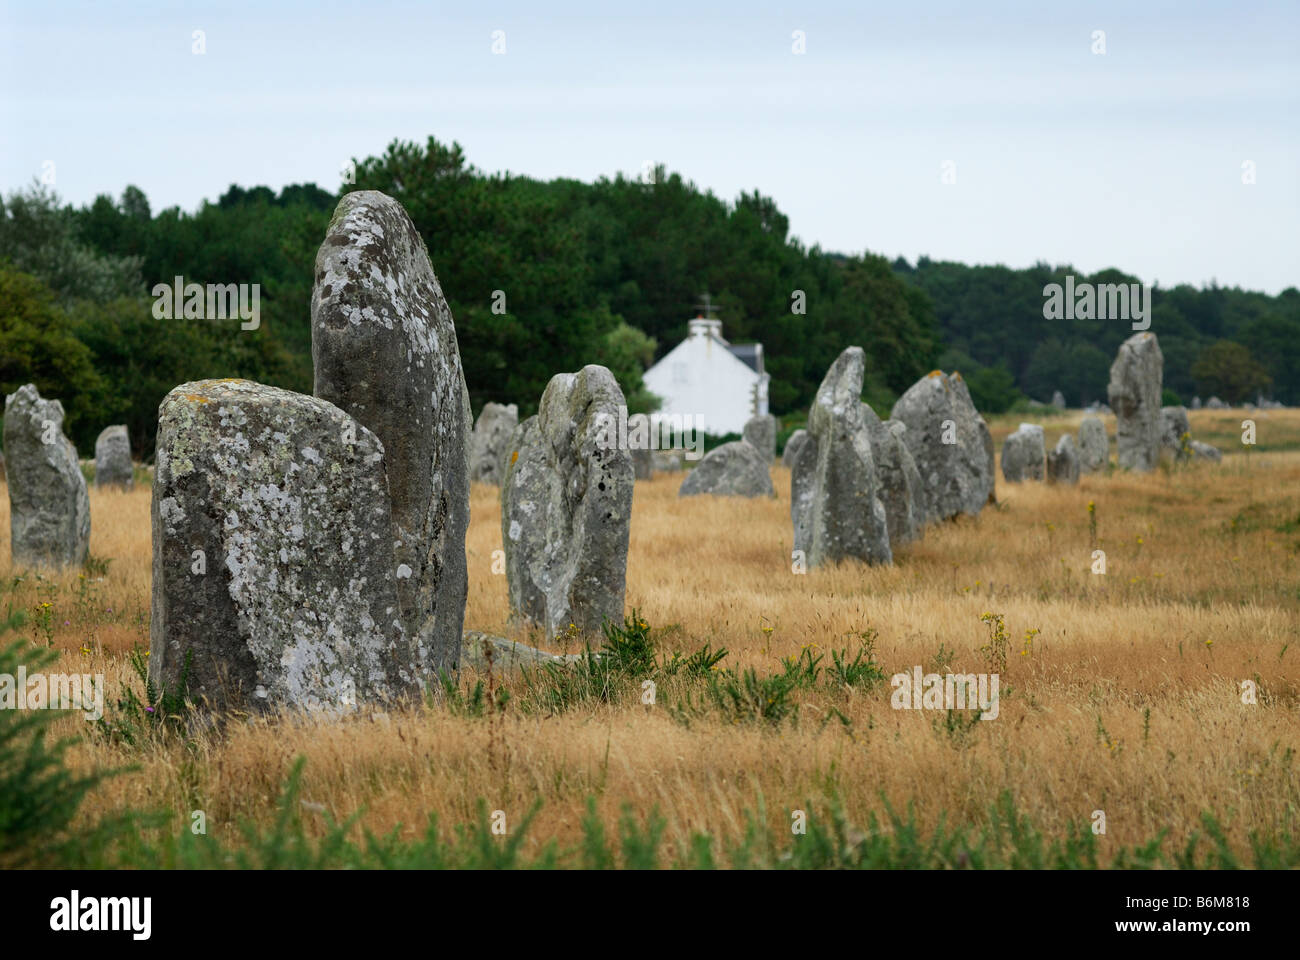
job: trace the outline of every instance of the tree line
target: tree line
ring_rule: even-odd
[[[429,138],[425,145],[394,141],[381,156],[355,161],[355,173],[337,194],[311,184],[231,189],[191,213],[173,207],[154,213],[144,192],[134,186],[81,207],[61,204],[53,192],[37,184],[0,199],[0,389],[8,393],[27,381],[64,403],[68,433],[85,453],[104,425],[126,422],[137,456],[152,453],[158,404],[169,389],[185,380],[240,376],[303,392],[311,392],[310,307],[314,259],[340,195],[351,190],[378,189],[400,200],[424,239],[454,317],[474,410],[488,401],[519,403],[522,416],[533,412],[552,374],[599,362],[614,371],[633,411],[654,409],[641,377],[645,368],[684,337],[703,291],[710,291],[731,342],[762,341],[771,384],[770,405],[778,415],[805,411],[826,369],[846,344],[862,344],[870,357],[865,398],[883,410],[916,379],[935,367],[963,370],[979,408],[994,412],[1062,390],[1071,404],[1104,398],[1109,364],[1129,328],[1118,322],[1044,320],[1042,288],[1073,271],[1041,264],[1024,270],[827,252],[794,239],[775,201],[754,191],[727,202],[660,167],[645,181],[618,176],[587,183],[483,173],[467,163],[462,148]],[[1300,400],[1300,294],[1293,288],[1276,297],[1234,289],[1181,287],[1155,291],[1152,329],[1161,336],[1167,387],[1181,399],[1212,393],[1234,402],[1264,391],[1290,404]],[[157,319],[149,291],[180,276],[189,283],[260,284],[261,322],[256,330],[241,330],[237,320]],[[1116,270],[1078,280],[1131,282]]]

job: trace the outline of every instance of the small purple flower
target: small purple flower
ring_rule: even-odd
[[[66,626],[68,626],[70,622],[70,621],[65,620],[63,625]]]
[[[154,708],[152,707],[146,707],[146,711],[149,712],[154,712]]]

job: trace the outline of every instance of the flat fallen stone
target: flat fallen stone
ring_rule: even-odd
[[[742,440],[722,444],[710,451],[690,471],[679,488],[679,497],[706,495],[736,497],[776,496],[768,463],[754,445]]]

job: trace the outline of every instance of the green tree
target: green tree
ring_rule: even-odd
[[[111,422],[118,409],[115,400],[109,398],[105,382],[96,368],[91,350],[77,338],[66,314],[56,302],[53,292],[37,278],[0,263],[0,394],[9,395],[25,384],[33,383],[44,398],[60,400],[65,412],[64,430],[82,452],[90,450],[99,431]]]
[[[1261,365],[1255,361],[1248,349],[1240,344],[1221,339],[1203,350],[1191,370],[1200,390],[1207,395],[1216,395],[1230,404],[1236,404],[1254,398],[1256,392],[1268,389],[1271,384],[1271,379]]]

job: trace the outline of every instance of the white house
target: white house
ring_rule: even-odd
[[[692,417],[689,422],[702,423],[702,430],[713,435],[741,432],[746,422],[754,416],[767,414],[769,377],[764,370],[762,344],[730,345],[722,336],[721,320],[698,317],[689,321],[689,336],[644,373],[645,387],[662,400],[660,408],[652,417],[652,422],[665,417]]]

